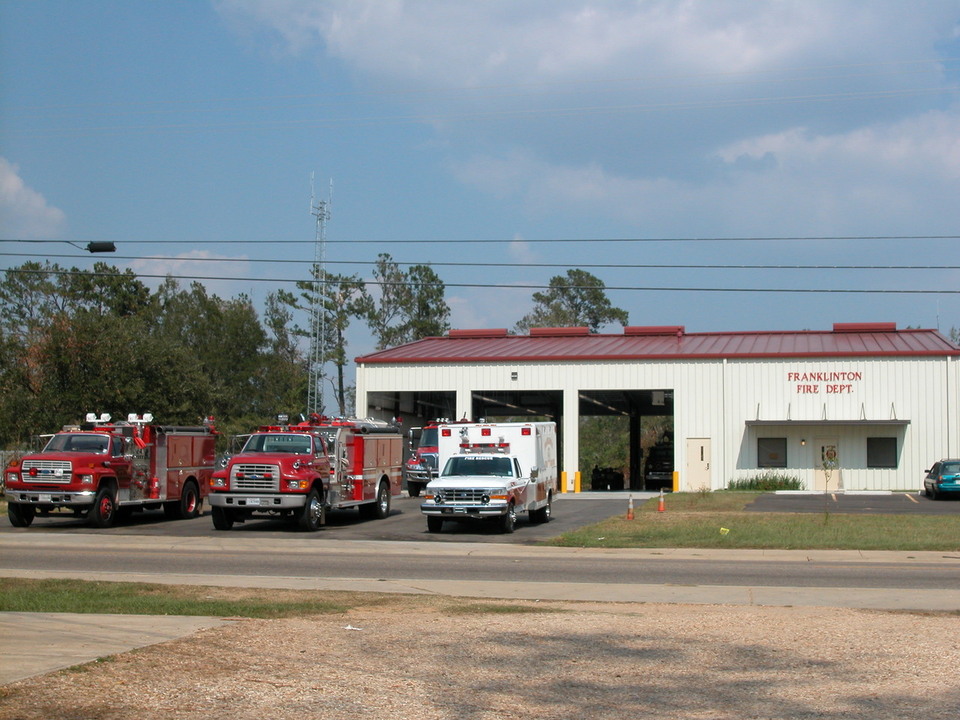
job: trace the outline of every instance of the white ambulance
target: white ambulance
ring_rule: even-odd
[[[440,424],[438,434],[438,458],[439,476],[427,484],[421,511],[426,516],[428,530],[433,533],[440,532],[444,521],[491,520],[497,522],[504,533],[514,532],[518,512],[527,512],[531,522],[546,522],[551,519],[553,495],[558,489],[556,425],[552,422],[481,423]]]

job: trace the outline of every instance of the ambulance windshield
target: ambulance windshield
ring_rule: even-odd
[[[510,457],[489,457],[464,455],[449,458],[443,470],[442,476],[488,476],[509,477],[513,476],[513,467]]]

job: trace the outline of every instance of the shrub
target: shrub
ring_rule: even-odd
[[[744,478],[730,481],[727,489],[734,490],[764,491],[791,490],[802,490],[804,486],[800,478],[782,473],[768,472],[749,478]]]

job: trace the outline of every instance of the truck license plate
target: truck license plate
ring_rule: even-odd
[[[39,502],[51,502],[53,497],[49,494],[40,494],[38,500],[39,498]]]
[[[245,504],[249,506],[259,506],[260,504],[260,498],[248,498]]]

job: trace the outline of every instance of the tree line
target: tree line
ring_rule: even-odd
[[[366,324],[379,349],[446,333],[450,328],[444,283],[429,265],[414,265],[404,270],[386,252],[378,257],[371,282],[354,275],[335,275],[313,265],[309,280],[297,282],[295,291],[281,289],[269,294],[260,313],[246,294],[222,299],[195,281],[186,286],[169,276],[153,291],[131,271],[98,262],[89,271],[30,261],[5,271],[0,286],[0,445],[10,448],[23,443],[33,434],[52,431],[93,411],[124,418],[127,412],[151,412],[163,424],[195,424],[211,414],[224,434],[239,433],[270,420],[278,412],[303,411],[310,368],[307,349],[315,318],[322,320],[325,367],[332,367],[333,406],[328,413],[349,414],[347,329],[356,321]],[[533,293],[530,311],[518,320],[513,331],[526,332],[530,327],[586,325],[597,332],[608,323],[627,324],[627,313],[609,303],[601,280],[577,268],[551,279],[548,290]]]

